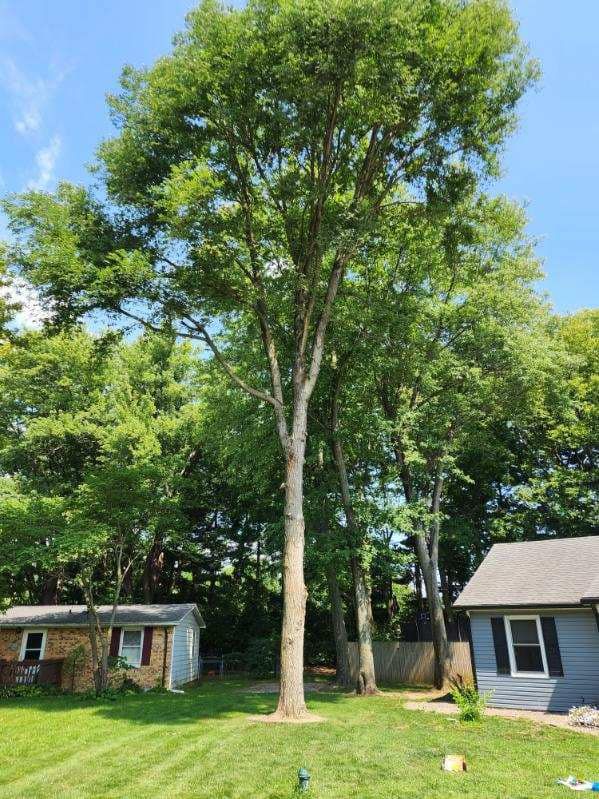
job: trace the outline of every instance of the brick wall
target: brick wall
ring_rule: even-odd
[[[93,688],[93,679],[89,638],[86,628],[48,628],[44,659],[68,658],[75,648],[82,645],[86,653],[74,670],[66,662],[63,667],[62,689],[80,691]],[[111,678],[114,683],[121,681],[125,675],[142,687],[151,688],[162,683],[165,648],[165,629],[166,631],[166,665],[165,682],[169,685],[172,643],[174,628],[154,627],[150,663],[135,669],[113,673]],[[0,629],[0,660],[19,660],[23,629],[5,629]]]

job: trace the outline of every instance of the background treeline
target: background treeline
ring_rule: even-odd
[[[500,171],[503,146],[517,123],[517,103],[539,73],[503,0],[340,0],[332,10],[325,0],[257,0],[237,10],[206,0],[190,13],[170,52],[147,69],[124,68],[118,93],[107,98],[116,134],[98,146],[92,187],[61,184],[54,193],[30,191],[4,201],[10,236],[0,255],[8,279],[34,286],[47,318],[40,333],[15,333],[6,307],[1,367],[0,526],[5,601],[84,600],[93,619],[100,601],[195,599],[207,616],[206,648],[244,650],[255,642],[274,653],[280,637],[281,677],[277,720],[305,718],[303,663],[336,657],[340,682],[347,681],[346,640],[358,639],[358,692],[376,692],[371,638],[397,636],[427,599],[438,686],[449,671],[448,621],[452,600],[493,541],[597,532],[597,313],[554,318],[536,289],[541,273],[521,207],[484,191]],[[108,650],[98,623],[91,637],[98,691],[106,684]]]
[[[4,337],[0,370],[0,448],[3,567],[0,588],[4,603],[84,603],[84,569],[90,569],[97,602],[112,601],[115,563],[107,541],[122,538],[129,567],[122,584],[122,601],[197,601],[207,621],[202,648],[212,652],[245,652],[253,646],[274,653],[280,625],[281,479],[268,412],[232,388],[217,368],[193,347],[165,333],[134,337],[77,330],[10,333]],[[458,387],[439,383],[457,368],[453,358],[445,365],[447,346],[440,344],[441,362],[425,373],[434,360],[429,351],[429,300],[407,321],[398,314],[399,324],[409,325],[410,358],[397,343],[375,353],[364,329],[373,322],[360,313],[350,327],[346,352],[340,334],[327,382],[315,406],[309,452],[306,660],[310,663],[334,663],[335,651],[330,615],[335,591],[343,604],[348,637],[354,637],[350,564],[350,538],[329,444],[331,384],[347,373],[343,394],[343,436],[356,518],[361,531],[360,550],[372,600],[373,636],[383,638],[399,637],[424,607],[421,574],[404,517],[411,511],[393,472],[395,424],[390,419],[388,392],[400,393],[391,381],[419,378],[430,382],[422,411],[403,423],[416,426],[411,463],[420,481],[427,467],[419,438],[435,434],[424,425],[438,422],[440,409],[424,410],[437,402],[454,415],[453,402],[482,404],[472,421],[477,426],[451,454],[452,468],[441,506],[439,576],[446,611],[493,541],[527,539],[548,535],[573,536],[597,533],[596,472],[598,313],[587,311],[561,318],[542,312],[536,322],[534,339],[508,341],[497,357],[529,360],[529,374],[513,374],[526,393],[526,408],[507,414],[486,369],[475,369],[469,396],[462,371]],[[230,339],[229,350],[240,366],[253,356],[239,331]],[[502,398],[521,405],[519,396]]]

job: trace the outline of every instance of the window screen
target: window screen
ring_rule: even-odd
[[[517,672],[535,672],[544,673],[544,667],[541,646],[539,639],[536,620],[532,619],[520,619],[522,620],[510,619],[510,624],[512,639],[514,659]]]
[[[43,632],[28,632],[24,654],[24,660],[37,660],[41,659],[41,655],[43,643]]]
[[[126,660],[129,665],[136,667],[140,665],[141,660],[142,638],[142,630],[126,630],[122,630],[121,656]]]

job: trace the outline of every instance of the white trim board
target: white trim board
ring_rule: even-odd
[[[47,629],[43,628],[27,628],[23,630],[19,658],[20,662],[24,660],[24,656],[27,648],[26,644],[27,644],[28,635],[32,633],[42,633],[42,640],[39,660],[43,660],[44,658],[47,640]]]
[[[514,614],[510,615],[505,615],[504,619],[510,664],[511,677],[523,678],[546,679],[550,677],[545,649],[545,644],[539,615],[533,615]],[[538,645],[540,649],[544,672],[528,672],[518,671],[516,663],[513,638],[512,639],[511,620],[520,621],[535,621],[538,640]],[[535,644],[530,645],[535,647]]]

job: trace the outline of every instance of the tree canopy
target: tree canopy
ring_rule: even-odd
[[[7,556],[2,593],[9,600],[69,597],[172,599],[198,600],[209,623],[207,639],[214,647],[247,649],[256,640],[269,658],[280,645],[281,687],[277,719],[305,717],[302,676],[307,607],[309,658],[331,658],[333,643],[325,618],[330,606],[337,661],[341,662],[348,633],[360,641],[360,690],[375,691],[371,637],[399,633],[425,583],[440,681],[447,661],[446,621],[452,600],[492,540],[596,532],[597,313],[555,318],[534,290],[540,269],[520,206],[482,191],[499,172],[503,145],[517,122],[517,103],[537,74],[505,1],[492,0],[259,0],[235,11],[206,0],[190,13],[170,52],[147,69],[124,68],[119,92],[108,99],[116,134],[98,146],[95,189],[61,183],[54,193],[31,191],[4,200],[12,238],[1,250],[1,274],[31,283],[49,313],[41,332],[11,331],[9,305],[0,304],[0,537]]]

